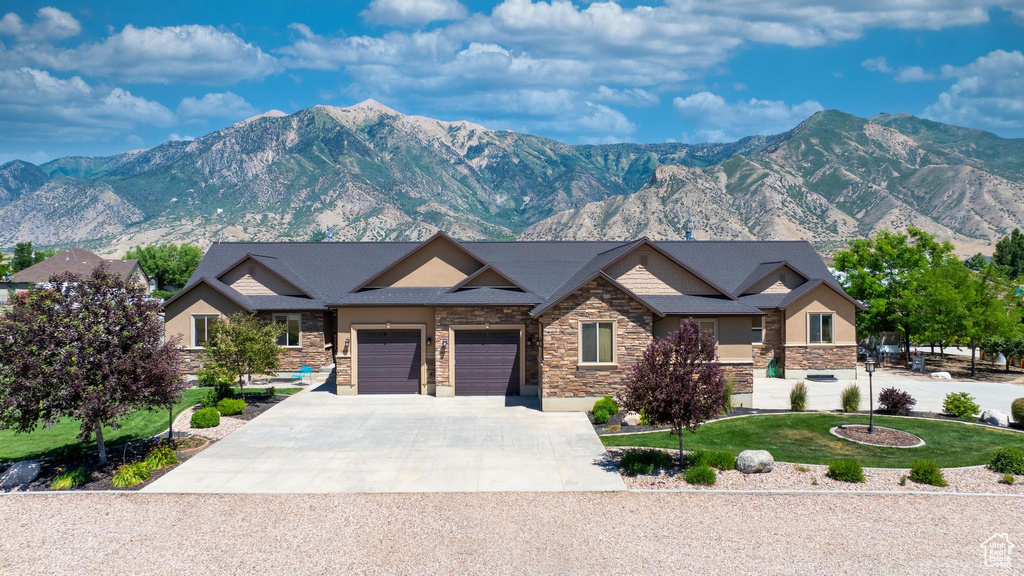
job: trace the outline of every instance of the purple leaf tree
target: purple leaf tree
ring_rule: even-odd
[[[146,297],[145,290],[133,281],[124,279],[101,266],[86,278],[67,273],[52,277],[48,283],[34,288],[26,298],[0,317],[0,427],[29,433],[40,425],[49,426],[66,417],[82,420],[80,439],[85,442],[95,435],[101,464],[107,460],[102,426],[116,427],[121,418],[134,411],[170,406],[180,397],[185,384],[182,378],[183,362],[177,341],[163,342],[164,331],[157,302]]]
[[[726,394],[726,383],[721,366],[716,360],[717,346],[712,332],[703,330],[690,318],[681,323],[679,330],[662,339],[656,339],[648,346],[640,360],[634,364],[621,399],[624,406],[629,410],[643,413],[650,421],[670,425],[672,430],[679,438],[679,457],[681,466],[685,464],[683,449],[683,429],[693,432],[703,423],[721,413]]]

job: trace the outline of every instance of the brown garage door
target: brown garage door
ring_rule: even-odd
[[[518,395],[520,384],[520,368],[519,331],[461,330],[455,332],[455,395]]]
[[[421,360],[421,339],[419,330],[358,330],[357,335],[357,385],[359,394],[418,394],[420,390]]]

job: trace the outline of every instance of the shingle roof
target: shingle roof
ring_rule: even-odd
[[[764,313],[757,308],[741,301],[718,297],[694,295],[643,295],[639,297],[665,315],[683,314],[692,315],[760,315]]]
[[[51,276],[67,272],[83,276],[89,275],[101,264],[106,263],[108,270],[124,279],[128,279],[136,268],[137,260],[132,259],[124,260],[111,260],[105,259],[89,251],[76,248],[72,248],[63,251],[50,258],[18,272],[10,277],[10,282],[15,283],[36,283],[48,281]]]

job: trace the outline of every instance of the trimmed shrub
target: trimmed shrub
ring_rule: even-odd
[[[1013,474],[1005,473],[1000,480],[1001,483],[1008,485],[1015,485],[1015,477]]]
[[[599,408],[603,408],[607,412],[609,416],[617,414],[619,411],[619,406],[615,399],[610,396],[605,396],[596,402],[592,410],[596,412]]]
[[[802,412],[806,410],[808,390],[805,383],[801,380],[794,384],[790,392],[790,409],[794,412]]]
[[[216,408],[222,416],[231,416],[241,414],[243,413],[247,403],[242,399],[225,398],[218,402]]]
[[[119,488],[130,488],[142,483],[151,477],[151,471],[145,462],[135,462],[130,464],[119,466],[112,479],[113,486]]]
[[[850,413],[854,412],[858,412],[861,400],[861,393],[859,388],[856,384],[852,384],[842,390],[841,395],[841,401],[842,411]]]
[[[699,450],[690,454],[687,459],[687,462],[690,467],[707,466],[723,471],[735,469],[737,455],[730,451],[708,450]]]
[[[220,423],[220,412],[215,408],[203,408],[193,413],[190,422],[192,428],[210,428],[218,426]]]
[[[730,375],[726,377],[726,381],[723,399],[722,412],[724,414],[728,414],[732,412],[734,408],[732,395],[733,396],[735,389],[735,385],[736,379]]]
[[[607,410],[603,407],[598,407],[594,409],[592,415],[592,419],[594,424],[605,424],[610,420],[610,416]]]
[[[146,464],[150,470],[159,470],[174,465],[178,463],[174,449],[170,446],[165,444],[161,444],[156,446],[150,451],[145,460]]]
[[[49,489],[54,490],[69,490],[85,484],[92,478],[92,472],[84,466],[58,473],[51,482]]]
[[[917,460],[912,463],[909,477],[914,483],[943,487],[948,485],[941,470],[936,462],[929,460]]]
[[[1016,475],[1020,475],[1024,474],[1024,449],[1010,447],[999,449],[990,461],[988,467],[992,470],[999,473],[1007,473]]]
[[[632,449],[624,452],[621,458],[620,464],[623,471],[630,476],[635,476],[641,474],[653,474],[656,470],[672,468],[673,462],[672,456],[668,453],[660,450],[652,449]]]
[[[714,469],[705,465],[701,465],[688,468],[685,473],[685,479],[688,484],[695,485],[713,486],[716,483],[717,475]]]
[[[1024,398],[1018,398],[1013,401],[1011,405],[1011,415],[1014,421],[1018,424],[1024,425]]]
[[[886,414],[903,416],[910,415],[912,407],[916,405],[916,400],[907,392],[891,387],[882,390],[879,394],[878,400],[879,406],[879,412]]]
[[[862,467],[858,461],[851,459],[838,459],[830,461],[826,475],[834,480],[853,483],[861,483],[865,481]]]
[[[977,415],[980,411],[980,407],[975,401],[974,397],[966,392],[960,392],[958,393],[950,393],[946,395],[943,404],[944,413],[955,418],[959,418],[965,416],[972,416]]]

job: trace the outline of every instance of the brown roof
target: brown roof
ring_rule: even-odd
[[[102,263],[106,263],[110,272],[120,275],[124,279],[128,279],[132,274],[137,264],[137,260],[107,260],[89,251],[76,248],[72,248],[61,252],[50,258],[23,270],[11,276],[10,281],[14,283],[31,283],[46,282],[52,275],[68,272],[84,276],[89,274]]]

